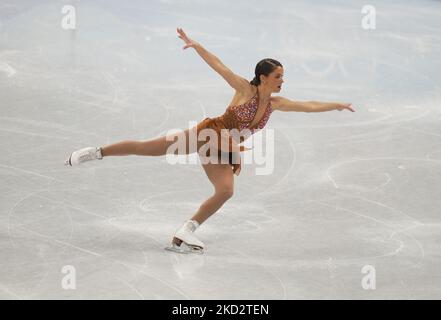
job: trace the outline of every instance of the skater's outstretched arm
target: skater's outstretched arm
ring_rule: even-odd
[[[301,112],[323,112],[328,111],[337,110],[341,111],[345,109],[355,112],[353,108],[351,103],[326,102],[312,101],[295,101],[279,96],[278,97],[274,97],[275,101],[273,104],[273,108],[276,110],[288,112],[288,111]]]
[[[194,48],[199,55],[207,62],[207,64],[223,77],[231,87],[237,91],[242,92],[248,89],[250,85],[248,80],[238,75],[237,75],[224,65],[220,59],[205,49],[202,45],[195,41],[189,38],[181,28],[176,28],[179,35],[178,37],[182,39],[186,44],[182,49]]]

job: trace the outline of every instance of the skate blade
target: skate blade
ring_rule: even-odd
[[[180,246],[176,245],[177,244],[172,244],[164,249],[170,251],[177,253],[184,254],[188,254],[195,253],[200,254],[204,253],[203,248],[196,246],[188,245],[183,242]]]

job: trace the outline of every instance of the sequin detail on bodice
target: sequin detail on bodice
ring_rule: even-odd
[[[209,128],[215,130],[218,134],[220,138],[214,147],[215,149],[224,151],[221,141],[228,139],[226,151],[232,153],[234,145],[240,152],[247,150],[243,145],[237,145],[245,140],[256,131],[264,128],[273,110],[269,101],[263,114],[260,119],[256,119],[259,103],[258,90],[255,95],[251,99],[244,103],[239,105],[230,105],[226,110],[224,114],[220,116],[212,118],[206,118],[197,125],[197,131],[199,132],[204,129]],[[237,175],[240,171],[241,166],[239,157],[239,163],[233,163],[233,172]],[[224,136],[220,133],[225,129],[228,131],[233,131],[231,135]],[[233,129],[237,129],[239,131],[237,136]],[[252,126],[251,125],[256,120],[260,120]],[[211,138],[207,141],[211,144]]]
[[[272,107],[269,101],[267,105],[263,115],[260,120],[251,127],[252,122],[258,119],[255,119],[257,112],[259,104],[259,97],[257,92],[251,99],[244,103],[239,105],[233,105],[229,106],[223,115],[218,118],[225,124],[226,128],[231,129],[239,129],[239,131],[246,129],[250,130],[252,134],[256,131],[264,128],[272,112]]]

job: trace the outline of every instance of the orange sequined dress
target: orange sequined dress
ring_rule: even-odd
[[[260,120],[251,126],[256,116],[259,104],[259,96],[258,92],[249,100],[242,104],[228,107],[223,115],[213,118],[206,118],[197,124],[197,132],[207,128],[214,129],[219,137],[218,142],[218,147],[214,147],[220,151],[225,149],[220,147],[220,141],[223,139],[228,139],[228,151],[230,164],[233,169],[233,173],[238,175],[241,167],[240,160],[240,156],[235,158],[237,163],[232,163],[233,153],[233,145],[237,146],[236,150],[240,152],[245,151],[246,147],[238,145],[250,135],[255,133],[255,132],[264,128],[273,110],[269,101]],[[240,132],[248,132],[248,135],[240,136],[238,140],[234,140],[231,135],[226,136],[221,133],[224,128],[224,132],[232,129],[236,129]],[[209,156],[209,151],[206,155]],[[242,131],[242,130],[247,129],[249,130]],[[222,151],[219,154],[224,152]]]

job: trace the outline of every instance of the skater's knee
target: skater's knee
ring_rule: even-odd
[[[234,194],[234,190],[232,186],[221,186],[216,189],[215,194],[219,197],[225,200],[226,200],[230,199],[233,195]]]

